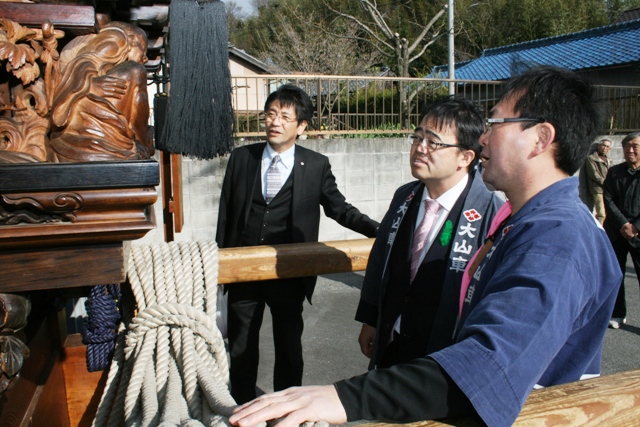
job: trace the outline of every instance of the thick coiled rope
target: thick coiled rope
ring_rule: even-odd
[[[228,390],[228,364],[223,339],[216,325],[216,306],[218,267],[217,248],[214,242],[174,242],[147,246],[133,246],[127,275],[135,298],[137,314],[132,318],[131,308],[123,307],[124,319],[119,329],[114,356],[109,371],[106,385],[93,426],[229,426],[228,419],[236,405]]]

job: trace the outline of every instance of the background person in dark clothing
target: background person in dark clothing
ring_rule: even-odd
[[[346,227],[369,237],[375,237],[378,224],[349,203],[338,189],[327,157],[295,144],[296,138],[304,132],[313,114],[313,106],[307,94],[301,89],[292,85],[284,85],[268,97],[265,104],[266,142],[236,148],[229,158],[220,200],[216,241],[220,248],[310,242],[316,242],[318,238],[321,205],[326,215]],[[273,320],[273,332],[275,352],[274,391],[301,385],[303,366],[301,338],[303,327],[302,311],[305,296],[310,303],[317,277],[299,278],[235,284],[228,286],[228,328],[231,392],[237,403],[244,403],[256,397],[256,384],[259,359],[259,335],[265,304],[269,306]]]
[[[626,136],[622,142],[623,154],[625,162],[611,167],[604,182],[603,190],[606,213],[604,227],[611,242],[623,274],[622,282],[620,287],[610,323],[610,327],[616,329],[626,322],[626,305],[624,281],[624,275],[626,268],[627,254],[631,256],[636,273],[640,278],[640,240],[637,235],[640,225],[640,132],[635,132]]]

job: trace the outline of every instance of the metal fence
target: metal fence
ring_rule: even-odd
[[[324,137],[336,136],[347,137],[356,135],[360,137],[404,134],[419,122],[421,106],[438,96],[449,93],[449,84],[454,84],[456,94],[476,102],[486,115],[500,96],[504,82],[491,81],[459,80],[452,82],[445,79],[349,76],[289,75],[259,75],[250,77],[232,77],[233,103],[235,114],[235,136],[240,137],[260,137],[264,135],[264,121],[263,106],[268,95],[286,82],[297,85],[306,91],[314,102],[315,112],[306,134]],[[640,129],[639,105],[640,87],[599,85],[597,89],[599,98],[604,101],[607,109],[607,119],[602,130],[604,134],[626,133]]]

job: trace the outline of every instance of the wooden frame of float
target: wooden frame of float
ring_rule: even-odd
[[[0,293],[29,292],[31,297],[41,292],[125,281],[129,241],[140,238],[156,227],[153,205],[157,199],[156,187],[159,182],[159,164],[154,160],[52,164],[45,163],[0,165],[0,262],[4,268],[0,280]],[[27,326],[17,337],[23,340],[30,349],[30,356],[25,361],[15,386],[0,397],[0,417],[3,427],[21,426],[61,426],[90,425],[92,420],[86,409],[96,394],[96,385],[90,381],[101,376],[88,373],[84,361],[86,350],[76,336],[66,336],[64,312],[46,312],[38,307],[32,307]],[[84,408],[81,413],[73,412],[78,405]]]
[[[620,373],[612,375],[533,391],[514,426],[544,425],[565,426],[583,425],[588,426],[629,426],[640,418],[640,370]],[[250,280],[264,280],[279,277],[288,277],[364,270],[373,239],[358,240],[226,249],[219,249],[220,283],[230,284]],[[65,377],[67,408],[71,426],[89,426],[95,413],[106,378],[106,373],[87,373],[85,365],[86,348],[82,346],[77,335],[67,337],[61,352],[60,373],[53,378]],[[461,426],[478,426],[473,420],[460,419],[443,421],[428,421],[408,424],[412,427]],[[370,423],[362,425],[369,427],[384,427],[385,423]],[[316,261],[320,256],[323,261],[320,267]]]

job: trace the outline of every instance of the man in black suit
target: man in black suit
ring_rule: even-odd
[[[267,143],[259,143],[236,148],[229,158],[220,200],[216,241],[220,248],[310,242],[316,242],[318,238],[321,205],[326,215],[345,227],[370,237],[375,237],[378,224],[349,204],[338,189],[327,157],[295,144],[296,138],[304,132],[313,114],[313,106],[307,94],[295,85],[284,85],[268,97],[265,104],[265,118]],[[259,359],[259,335],[265,304],[269,306],[273,320],[273,331],[275,352],[274,391],[301,385],[303,366],[301,339],[303,328],[302,310],[305,296],[310,302],[317,277],[305,277],[228,285],[228,328],[231,392],[237,403],[244,403],[256,397],[255,389]]]
[[[416,180],[399,187],[381,224],[370,255],[355,320],[363,323],[359,341],[363,354],[371,359],[370,368],[382,368],[413,360],[452,344],[458,309],[462,274],[473,253],[483,244],[493,219],[502,202],[496,195],[488,190],[476,169],[481,149],[479,139],[483,132],[484,118],[474,103],[461,98],[442,97],[430,103],[423,112],[421,123],[406,140],[411,144],[410,159],[411,171]],[[437,207],[427,234],[417,233],[425,215],[425,203]],[[418,252],[411,250],[419,245]]]

